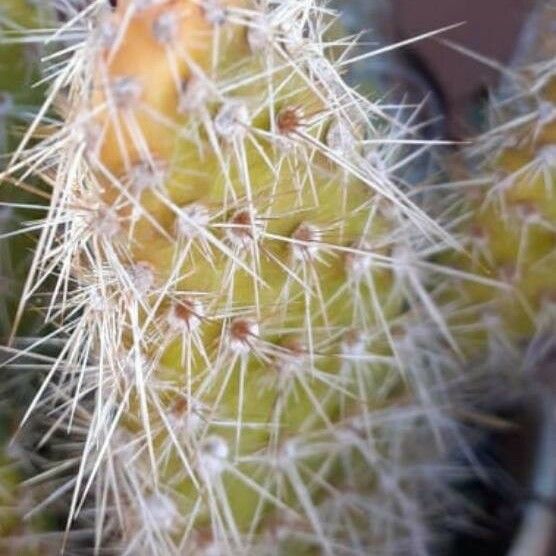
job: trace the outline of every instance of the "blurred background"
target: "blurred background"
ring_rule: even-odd
[[[360,39],[366,49],[385,49],[387,45],[400,43],[400,47],[369,59],[356,67],[353,82],[362,83],[367,75],[379,73],[388,93],[416,104],[424,102],[421,118],[428,123],[423,134],[430,138],[451,140],[449,148],[456,154],[461,145],[481,131],[484,107],[491,92],[503,85],[506,68],[526,61],[538,33],[553,33],[556,38],[556,31],[535,20],[542,2],[531,0],[347,0],[336,3],[346,27],[354,33],[363,32]],[[487,410],[493,417],[493,426],[477,430],[476,443],[477,457],[472,478],[458,482],[457,487],[469,510],[469,517],[463,520],[447,515],[445,529],[448,541],[440,556],[556,556],[556,439],[554,395],[556,391],[556,356],[553,339],[543,346],[531,345],[529,374],[533,379],[519,394],[504,392],[503,388],[486,386],[485,391],[499,391],[499,396],[490,396],[486,401]],[[412,40],[438,30],[443,31],[428,38]]]
[[[405,46],[392,50],[388,56],[380,55],[368,63],[366,70],[380,70],[386,78],[401,91],[409,91],[417,98],[429,97],[429,109],[438,110],[442,121],[440,125],[445,137],[455,140],[460,140],[476,132],[474,112],[490,90],[498,85],[502,76],[500,69],[519,57],[526,46],[526,26],[538,3],[534,0],[345,0],[337,3],[347,25],[354,32],[370,29],[362,38],[362,43],[367,40],[384,45],[408,42]],[[442,30],[429,38],[414,39]]]

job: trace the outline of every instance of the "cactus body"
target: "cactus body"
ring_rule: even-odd
[[[65,345],[37,397],[57,400],[58,420],[83,434],[83,456],[77,463],[70,523],[90,497],[96,498],[97,545],[115,543],[124,554],[313,554],[426,552],[428,514],[419,504],[426,467],[437,447],[433,437],[452,424],[438,406],[446,402],[446,381],[455,367],[443,353],[442,342],[454,343],[429,288],[431,269],[423,260],[442,250],[446,235],[410,201],[388,167],[395,166],[396,143],[407,131],[387,109],[359,97],[339,76],[348,62],[329,58],[334,45],[325,42],[329,13],[314,1],[267,2],[202,0],[127,1],[108,11],[100,4],[83,15],[92,30],[55,76],[52,96],[63,119],[40,145],[12,164],[15,174],[30,163],[50,187],[50,207],[25,295],[54,272],[57,281],[49,312]]]
[[[499,94],[489,112],[490,130],[476,140],[467,153],[472,175],[463,201],[451,200],[467,218],[460,232],[470,255],[465,258],[452,254],[450,265],[479,274],[495,277],[501,284],[495,288],[469,282],[457,288],[456,303],[462,307],[461,318],[462,341],[473,353],[486,343],[495,356],[518,351],[553,317],[556,263],[556,71],[553,63],[554,47],[549,36],[539,30],[537,39],[528,49],[528,65],[514,71],[504,91]],[[554,4],[549,2],[541,7],[545,25],[554,20]]]

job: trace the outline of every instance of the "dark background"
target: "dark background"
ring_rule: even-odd
[[[473,105],[491,88],[496,86],[500,73],[494,68],[443,45],[440,39],[447,39],[495,62],[507,65],[515,54],[523,24],[535,2],[531,0],[390,0],[390,12],[380,24],[387,38],[396,41],[407,39],[420,34],[461,22],[461,26],[440,35],[435,39],[426,39],[403,49],[402,55],[423,73],[437,94],[442,104],[448,137],[455,139],[464,138],[469,130],[468,117]]]

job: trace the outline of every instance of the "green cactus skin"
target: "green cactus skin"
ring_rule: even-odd
[[[457,366],[444,344],[457,348],[437,306],[431,278],[440,267],[425,261],[444,249],[448,236],[410,201],[390,170],[407,127],[394,121],[396,111],[365,100],[341,81],[349,53],[332,62],[327,55],[339,45],[324,42],[329,13],[315,1],[120,0],[113,11],[100,1],[74,22],[87,36],[54,71],[51,95],[63,119],[40,128],[45,140],[13,160],[10,172],[18,177],[29,165],[50,187],[50,205],[23,300],[52,273],[57,281],[47,317],[57,325],[64,346],[35,401],[53,407],[58,423],[83,435],[83,453],[69,487],[75,491],[69,514],[70,524],[92,495],[96,500],[97,549],[115,544],[122,554],[330,554],[427,552],[427,519],[446,504],[431,503],[440,486],[430,484],[430,462],[441,449],[440,437],[454,425],[448,414],[448,386]]]

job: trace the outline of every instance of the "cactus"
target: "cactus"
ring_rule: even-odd
[[[465,250],[413,203],[397,170],[406,164],[398,149],[414,131],[395,117],[401,109],[365,99],[341,80],[350,63],[351,42],[327,38],[334,18],[315,0],[121,0],[111,4],[98,0],[80,13],[68,3],[69,18],[54,36],[65,41],[48,74],[52,84],[48,100],[10,164],[9,174],[16,183],[25,183],[31,174],[41,177],[49,197],[48,216],[29,226],[41,228],[33,265],[21,299],[20,312],[36,292],[52,287],[45,319],[57,328],[23,351],[62,345],[28,413],[48,407],[55,428],[74,431],[68,452],[79,442],[82,453],[59,467],[76,471],[61,490],[72,490],[68,529],[79,515],[93,515],[96,547],[128,554],[280,554],[427,553],[431,540],[427,522],[446,509],[451,498],[431,466],[451,441],[461,442],[451,411],[451,383],[459,384],[460,357],[479,351],[493,357],[531,335],[545,320],[538,309],[553,295],[554,243],[554,67],[538,63],[520,79],[533,84],[516,107],[525,113],[486,134],[470,154],[485,156],[489,176],[471,181],[470,195],[451,197],[443,216]],[[34,133],[42,139],[35,145],[28,139]],[[512,112],[508,101],[498,113]]]
[[[430,462],[441,449],[442,432],[454,426],[448,414],[448,384],[457,366],[443,345],[458,349],[436,303],[433,275],[442,268],[427,261],[452,240],[410,200],[394,168],[405,165],[396,156],[410,126],[396,121],[397,108],[366,100],[346,86],[339,75],[349,66],[349,47],[325,38],[331,14],[315,1],[126,0],[109,7],[98,0],[62,28],[57,36],[85,33],[85,40],[63,50],[53,67],[47,105],[31,129],[45,138],[37,145],[24,144],[11,161],[10,174],[24,180],[31,171],[49,187],[48,217],[37,224],[42,230],[21,306],[53,276],[55,282],[46,316],[59,329],[34,343],[37,349],[59,337],[63,345],[30,409],[49,406],[57,424],[82,434],[82,457],[68,486],[73,489],[69,526],[93,497],[97,548],[108,546],[125,554],[224,553],[425,553],[429,540],[425,523],[443,504],[431,504],[439,486],[430,485]],[[57,109],[61,122],[45,115],[51,107]]]
[[[470,255],[464,258],[452,252],[448,263],[465,271],[493,277],[499,280],[501,287],[494,288],[468,280],[449,292],[450,302],[463,310],[455,311],[454,326],[459,328],[460,345],[466,345],[469,352],[485,351],[485,344],[492,358],[505,354],[519,354],[530,339],[554,319],[554,274],[556,270],[556,68],[553,61],[555,46],[550,34],[538,28],[539,24],[550,26],[556,14],[554,2],[542,3],[535,18],[536,39],[529,41],[521,68],[514,68],[488,112],[489,129],[466,150],[468,180],[464,184],[466,194],[447,199],[452,205],[451,214],[458,223],[458,232]]]

